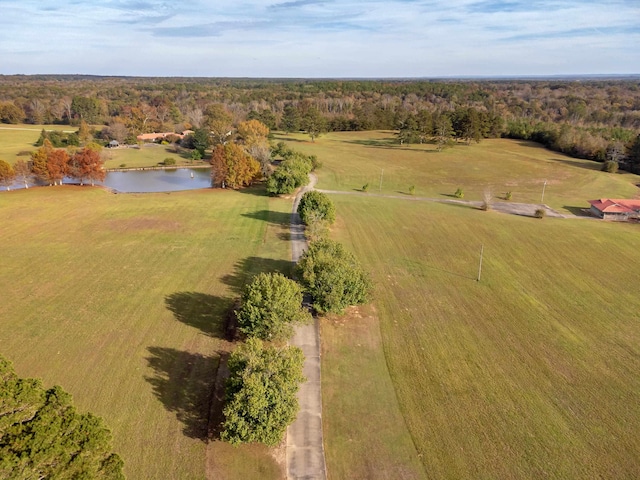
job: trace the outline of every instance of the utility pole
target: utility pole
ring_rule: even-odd
[[[547,182],[545,179],[543,186],[541,199],[541,203],[544,203],[544,198],[545,190]]]
[[[380,183],[379,186],[379,192],[381,192],[382,183],[383,179],[383,175],[384,169],[381,169]]]
[[[484,245],[482,243],[480,257],[478,274],[477,278],[477,282],[480,282],[482,270],[483,256]]]

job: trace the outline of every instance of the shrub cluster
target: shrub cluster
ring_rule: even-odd
[[[288,339],[293,333],[292,325],[298,323],[304,323],[311,320],[311,314],[302,307],[303,296],[301,286],[294,281],[278,273],[261,273],[245,288],[242,298],[241,308],[236,312],[238,320],[239,330],[248,337],[256,337],[262,340],[267,340],[271,341]]]
[[[288,346],[282,347],[266,346],[258,339],[252,338],[235,350],[231,355],[228,363],[230,374],[226,386],[226,404],[223,411],[225,417],[221,439],[237,445],[246,442],[260,442],[270,446],[276,445],[280,442],[287,427],[295,419],[298,409],[297,393],[300,383],[306,380],[302,372],[304,360],[302,349]]]
[[[342,313],[347,306],[361,304],[367,301],[371,288],[371,281],[353,254],[345,249],[341,243],[326,239],[321,239],[310,244],[308,249],[301,257],[296,267],[296,271],[307,291],[312,295],[314,308],[321,313]]]
[[[290,149],[284,142],[279,142],[272,151],[273,157],[279,157],[283,159],[280,164],[273,174],[268,178],[266,186],[268,193],[272,195],[287,194],[291,193],[308,182],[308,174],[321,166],[315,155],[308,156]]]
[[[603,166],[601,170],[608,173],[617,173],[619,168],[619,163],[616,161],[609,160],[605,162],[604,162]]]
[[[307,226],[313,221],[322,221],[329,225],[334,224],[336,213],[334,204],[326,194],[313,190],[307,192],[302,196],[297,209],[301,219]]]

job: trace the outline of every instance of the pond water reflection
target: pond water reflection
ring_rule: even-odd
[[[120,193],[146,193],[178,191],[211,188],[211,168],[176,168],[174,169],[152,170],[136,170],[107,172],[104,182],[97,182],[96,184],[105,186]],[[24,188],[23,184],[16,183],[10,188],[15,189]],[[63,183],[77,183],[77,180],[66,178]]]
[[[176,169],[154,170],[124,171],[108,172],[103,185],[121,193],[140,193],[163,192],[189,190],[207,188],[211,187],[211,172],[210,168],[201,168],[197,169],[183,168]]]

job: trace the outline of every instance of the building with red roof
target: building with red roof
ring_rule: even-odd
[[[181,133],[169,132],[153,133],[141,134],[137,136],[137,140],[141,141],[152,142],[164,140],[166,137],[171,136],[179,137],[181,140],[185,136],[194,132],[190,130],[186,130]]]
[[[590,211],[593,215],[603,219],[610,220],[624,221],[635,218],[640,220],[640,200],[616,199],[604,199],[590,200],[589,203],[591,204]]]

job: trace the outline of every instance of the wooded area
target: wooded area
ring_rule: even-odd
[[[230,131],[242,121],[257,119],[270,128],[289,132],[305,130],[313,139],[324,131],[368,130],[380,129],[397,130],[398,143],[435,142],[441,149],[456,141],[477,141],[486,137],[505,137],[537,141],[552,149],[578,157],[601,161],[612,160],[629,170],[640,169],[640,140],[640,84],[637,79],[579,80],[450,80],[293,80],[186,78],[39,76],[0,76],[0,121],[5,123],[60,124],[79,125],[83,120],[92,125],[104,125],[97,135],[103,140],[135,143],[137,134],[151,132],[182,132],[189,129],[207,128],[214,138],[214,143],[222,143]]]

